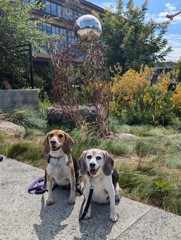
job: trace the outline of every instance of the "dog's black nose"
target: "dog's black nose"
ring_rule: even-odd
[[[55,145],[56,143],[56,141],[54,140],[52,140],[50,141],[51,145]]]
[[[95,167],[95,163],[91,163],[89,164],[91,168],[94,168]]]

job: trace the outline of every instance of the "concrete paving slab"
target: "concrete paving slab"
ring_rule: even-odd
[[[58,188],[54,189],[55,202],[52,206],[46,206],[45,204],[47,193],[42,195],[28,194],[27,189],[32,182],[38,178],[44,175],[44,171],[39,169],[12,159],[5,158],[0,164],[0,220],[1,224],[0,231],[0,240],[53,240],[51,239],[60,240],[76,240],[80,239],[87,240],[91,239],[99,240],[114,239],[129,240],[133,239],[140,240],[144,239],[163,240],[169,239],[176,240],[181,239],[181,217],[173,214],[170,214],[152,207],[124,198],[121,199],[120,203],[115,206],[119,217],[118,223],[112,223],[109,219],[109,204],[100,205],[98,204],[92,204],[92,218],[79,222],[78,218],[80,208],[83,198],[78,196],[74,206],[68,204],[69,190],[65,190]]]
[[[153,208],[148,212],[128,229],[117,238],[119,240],[123,240],[121,239],[128,240],[136,240],[140,239],[153,240],[172,240],[174,239],[181,240],[181,217],[176,216],[178,215],[171,214],[155,208]]]

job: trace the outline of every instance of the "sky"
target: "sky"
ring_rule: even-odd
[[[164,38],[166,38],[168,42],[168,46],[171,46],[173,50],[174,51],[170,52],[166,58],[167,61],[171,61],[176,62],[181,59],[181,14],[178,15],[174,17],[172,21],[171,21],[167,18],[166,17],[167,13],[172,15],[180,11],[181,11],[181,0],[148,0],[148,9],[145,17],[146,23],[151,18],[157,22],[170,21],[170,23],[167,31],[165,35],[164,34]],[[91,0],[92,3],[99,6],[103,8],[111,6],[111,5],[116,6],[117,2],[117,0]],[[134,5],[137,6],[141,6],[144,2],[144,0],[134,0]],[[127,0],[123,0],[124,6],[126,6]]]

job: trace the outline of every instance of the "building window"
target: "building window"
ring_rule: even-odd
[[[43,50],[48,54],[48,48],[46,46],[42,46]]]
[[[56,27],[54,26],[52,26],[52,34],[56,34]]]
[[[56,4],[52,3],[50,5],[51,11],[49,12],[53,15],[57,15],[56,10]]]
[[[50,2],[46,1],[46,12],[49,13],[50,13],[51,9],[50,11]]]
[[[50,25],[46,25],[42,23],[40,23],[39,25],[38,23],[38,27],[40,31],[46,31],[48,35],[55,34],[56,34],[56,35],[65,33],[65,29],[60,27]]]
[[[66,34],[66,29],[59,27],[50,25],[46,25],[42,23],[38,24],[39,31],[44,31],[49,35],[54,34],[56,35],[61,34],[59,35],[63,34],[61,39],[61,36],[60,39],[62,40],[58,41],[55,41],[55,48],[53,49],[53,53],[55,54],[60,52],[63,49],[67,48],[69,44],[74,44],[76,41],[73,31],[68,31]],[[42,47],[47,54],[48,52],[48,51],[47,47],[43,46]]]
[[[24,2],[29,4],[30,3],[35,4],[36,2],[36,0],[25,0]]]
[[[52,27],[50,26],[46,26],[46,31],[48,35],[51,35],[52,33]]]
[[[60,18],[61,15],[62,6],[61,8],[61,6],[57,5],[57,14]]]
[[[55,27],[55,34],[60,34],[60,28],[59,27]]]
[[[71,43],[75,43],[75,39],[74,32],[73,31],[69,31],[67,35],[67,37],[68,43],[73,44]]]
[[[61,11],[62,7],[59,5],[52,3],[48,1],[46,1],[46,7],[45,11],[50,14],[57,16],[61,17],[59,16],[61,16]]]

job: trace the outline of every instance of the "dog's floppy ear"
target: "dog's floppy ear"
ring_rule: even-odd
[[[43,143],[44,149],[43,153],[44,151],[44,154],[48,154],[50,150],[50,148],[48,140],[48,133],[45,138]]]
[[[105,161],[103,167],[103,171],[106,176],[108,176],[112,174],[114,166],[114,161],[108,153],[107,151],[103,151],[105,159]]]
[[[86,174],[87,170],[87,168],[85,160],[86,152],[88,151],[84,151],[80,157],[78,161],[80,168],[80,175],[82,176]]]
[[[67,155],[71,153],[74,143],[73,139],[71,138],[69,134],[64,132],[65,136],[65,141],[62,147],[65,154],[67,154]]]

